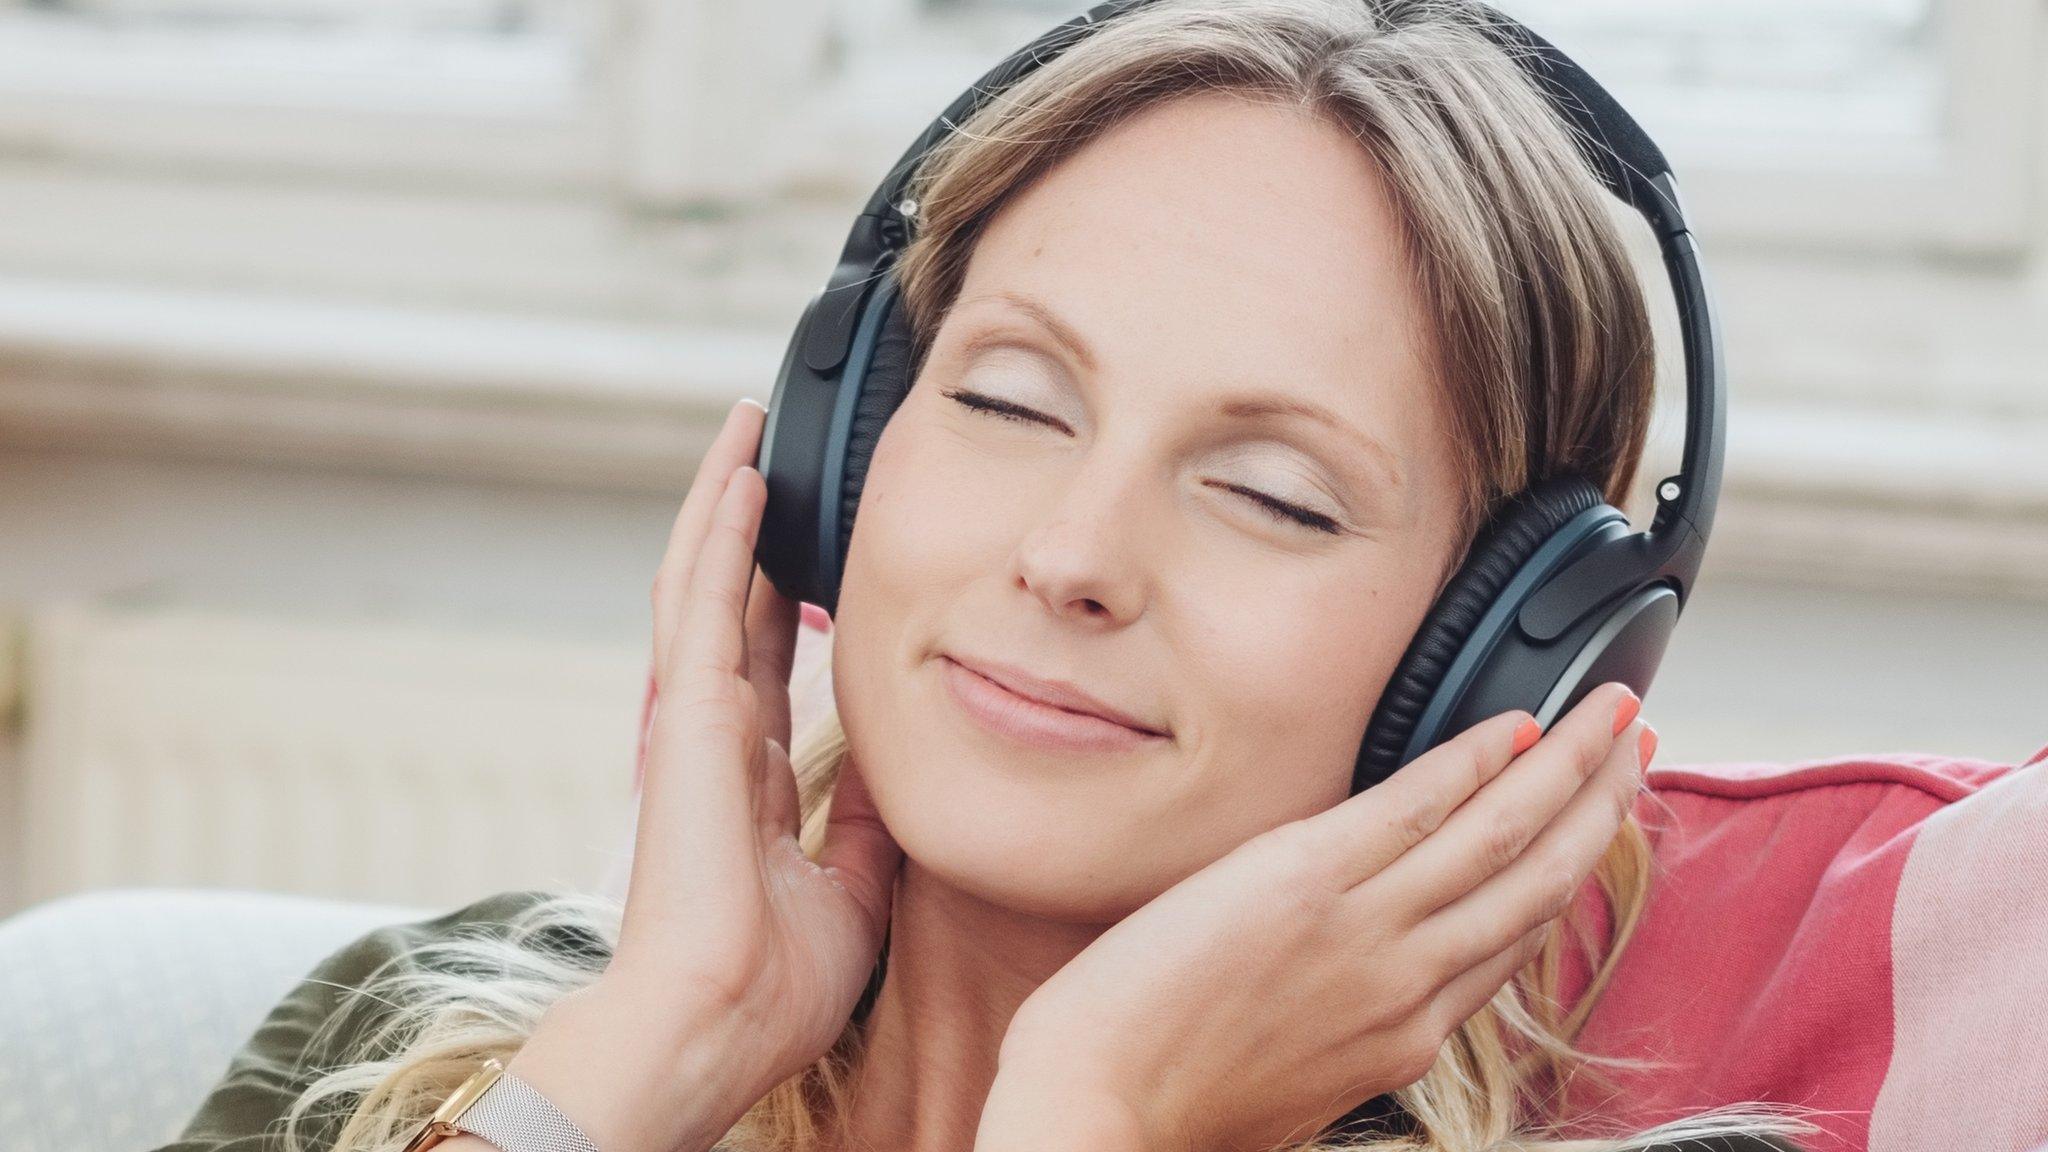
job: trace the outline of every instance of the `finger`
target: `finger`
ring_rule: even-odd
[[[694,479],[673,524],[663,558],[657,570],[650,592],[653,610],[653,654],[657,673],[665,674],[670,664],[670,652],[694,562],[711,521],[713,511],[734,469],[755,459],[766,412],[750,400],[741,400],[729,411],[725,423],[700,462]]]
[[[750,465],[742,465],[733,472],[713,511],[712,519],[694,561],[676,633],[672,638],[672,661],[692,699],[725,700],[736,683],[746,683],[746,613],[755,567],[754,544],[766,498],[765,479]]]
[[[761,843],[786,835],[794,838],[800,835],[801,803],[792,765],[786,746],[773,739],[765,739],[760,759],[765,776],[755,790],[758,818],[763,835]]]
[[[743,869],[754,868],[757,816],[749,771],[723,767],[746,754],[740,734],[725,726],[704,725],[676,700],[658,703],[649,735],[638,809],[627,900],[627,916],[634,916],[635,894],[643,892],[722,891],[747,882]]]
[[[742,621],[747,575],[752,569],[752,538],[766,494],[762,478],[749,466],[741,466],[722,493],[692,573],[675,642],[674,667],[657,704],[643,793],[639,844],[667,841],[669,863],[692,862],[702,870],[692,882],[706,882],[725,863],[752,858],[733,838],[752,843],[762,814],[757,810],[756,765],[764,746],[751,686],[737,671],[743,656]]]
[[[1511,943],[1518,936],[1564,913],[1614,840],[1640,792],[1642,774],[1639,743],[1647,726],[1640,718],[1625,728],[1598,771],[1515,861],[1454,902],[1425,918],[1414,931],[1431,954],[1443,957],[1450,971],[1458,971],[1480,962]]]
[[[745,630],[747,645],[746,672],[762,714],[762,731],[785,748],[790,747],[791,731],[790,679],[794,663],[800,615],[799,603],[782,594],[757,566],[748,599]]]
[[[1607,682],[1588,694],[1535,744],[1444,820],[1440,827],[1372,878],[1375,905],[1384,916],[1387,909],[1398,909],[1412,923],[1455,900],[1510,864],[1596,773],[1616,746],[1617,719],[1624,719],[1623,708],[1636,708],[1634,693],[1618,682]]]
[[[1297,822],[1297,831],[1308,841],[1316,857],[1331,861],[1344,888],[1355,886],[1382,870],[1435,830],[1461,804],[1501,771],[1515,755],[1517,736],[1525,724],[1533,728],[1535,719],[1526,711],[1514,710],[1480,721],[1416,759],[1379,784],[1328,809]]]
[[[904,854],[881,818],[858,766],[850,755],[843,762],[830,805],[824,844],[817,862],[841,882],[865,910],[877,949],[890,915],[895,879]]]
[[[1430,1008],[1436,1015],[1435,1028],[1446,1038],[1471,1017],[1487,1005],[1516,974],[1538,957],[1544,942],[1554,929],[1553,922],[1545,922],[1524,933],[1509,946],[1490,955],[1446,984]]]

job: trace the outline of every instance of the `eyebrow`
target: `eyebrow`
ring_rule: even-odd
[[[1405,479],[1395,454],[1380,440],[1363,431],[1321,404],[1275,393],[1237,393],[1222,398],[1217,411],[1230,418],[1249,419],[1296,418],[1316,423],[1335,431],[1364,453],[1394,489],[1405,490]],[[958,304],[993,301],[1009,305],[1046,329],[1050,335],[1092,373],[1098,365],[1088,345],[1075,329],[1037,299],[1014,291],[996,291],[962,300]]]
[[[1218,408],[1225,416],[1243,419],[1289,417],[1309,420],[1335,431],[1361,450],[1393,489],[1405,489],[1405,481],[1395,456],[1384,443],[1344,420],[1322,405],[1297,398],[1267,393],[1226,396]]]
[[[960,305],[986,301],[1001,302],[1023,313],[1050,332],[1053,338],[1091,372],[1096,371],[1098,366],[1091,349],[1075,329],[1035,298],[1013,291],[997,291],[961,300]]]

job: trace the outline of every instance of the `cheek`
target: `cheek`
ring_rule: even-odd
[[[1005,556],[985,516],[970,513],[987,502],[971,485],[984,482],[943,436],[915,425],[917,415],[908,402],[883,432],[869,470],[848,552],[834,634],[833,684],[840,720],[884,821],[909,853],[929,866],[942,857],[968,856],[953,868],[966,869],[978,841],[987,866],[998,857],[982,827],[991,811],[986,783],[937,734],[935,723],[944,700],[932,649],[946,637],[961,634],[963,622],[952,618],[974,583],[999,570]]]
[[[1356,604],[1303,590],[1289,602],[1296,605],[1328,604],[1327,611],[1275,611],[1278,600],[1271,591],[1215,625],[1211,650],[1189,663],[1203,669],[1200,692],[1209,701],[1199,762],[1192,777],[1199,791],[1192,799],[1205,823],[1240,842],[1272,827],[1325,810],[1348,796],[1351,775],[1373,703],[1393,661],[1384,650],[1406,639],[1383,636],[1375,626],[1334,628],[1327,621],[1363,619]]]
[[[863,568],[862,576],[881,594],[927,591],[987,572],[1004,556],[1000,521],[990,513],[1003,505],[991,501],[1006,485],[985,459],[941,429],[916,426],[923,416],[908,400],[879,440],[864,486],[849,549],[847,585],[854,583],[856,563]]]
[[[1184,641],[1204,705],[1203,753],[1190,778],[1197,792],[1188,802],[1211,822],[1232,822],[1231,832],[1243,838],[1328,809],[1348,797],[1360,745],[1379,697],[1427,608],[1425,574],[1412,570],[1407,557],[1427,554],[1426,548],[1387,546],[1340,571],[1317,572],[1277,565],[1263,570],[1266,586],[1221,596],[1213,588],[1187,609],[1204,620]]]

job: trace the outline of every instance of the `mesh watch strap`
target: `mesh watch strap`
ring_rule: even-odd
[[[600,1152],[586,1134],[539,1091],[507,1070],[453,1122],[454,1128],[483,1138],[505,1152]]]

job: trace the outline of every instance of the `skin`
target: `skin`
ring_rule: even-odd
[[[1456,485],[1439,388],[1428,366],[1426,312],[1402,255],[1394,206],[1367,152],[1333,125],[1283,109],[1207,94],[1154,107],[1078,150],[991,219],[917,381],[879,440],[850,547],[833,652],[837,704],[880,814],[907,855],[896,900],[888,981],[878,1004],[854,1132],[884,1148],[966,1147],[1007,1025],[1020,1002],[1111,924],[1254,835],[1342,801],[1369,714],[1419,622],[1452,549]],[[973,726],[942,687],[940,652],[996,657],[1050,678],[1066,677],[1173,737],[1138,753],[1073,755],[1010,744]],[[1261,392],[1321,405],[1388,448],[1401,482],[1393,486],[1342,433],[1296,417],[1234,419],[1217,411],[1221,396]],[[1024,424],[969,409],[943,393],[964,386],[1056,418],[1063,428]],[[1221,483],[1239,484],[1331,517],[1337,535],[1286,522]],[[1004,295],[1040,300],[1085,341],[1091,367]],[[1006,343],[970,354],[983,334]]]
[[[798,613],[752,563],[767,487],[752,467],[765,413],[742,401],[698,469],[652,587],[656,694],[627,900],[612,962],[594,983],[557,999],[509,1065],[608,1149],[702,1152],[770,1089],[815,1061],[841,1032],[889,927],[890,967],[866,1034],[842,1148],[1257,1149],[1308,1134],[1359,1101],[1421,1077],[1447,1037],[1527,961],[1612,840],[1635,795],[1650,739],[1624,686],[1603,684],[1542,733],[1526,713],[1503,713],[1458,734],[1366,793],[1346,798],[1364,724],[1451,557],[1455,483],[1419,305],[1383,186],[1355,141],[1294,111],[1206,93],[1141,113],[1065,160],[992,219],[920,377],[880,440],[851,545],[834,640],[834,687],[849,746],[816,858],[799,848],[787,692]],[[949,651],[1072,680],[1165,734],[1117,752],[1047,752],[983,730],[964,714],[940,678]],[[1329,408],[1340,424],[1382,443],[1398,483],[1359,465],[1365,450],[1311,422],[1224,416],[1218,398],[1244,390]],[[1005,297],[1035,299],[1067,320],[1086,350],[1065,349]],[[977,411],[951,394],[965,387],[1043,416],[1023,423]],[[1337,530],[1281,519],[1246,491],[1299,505]]]

